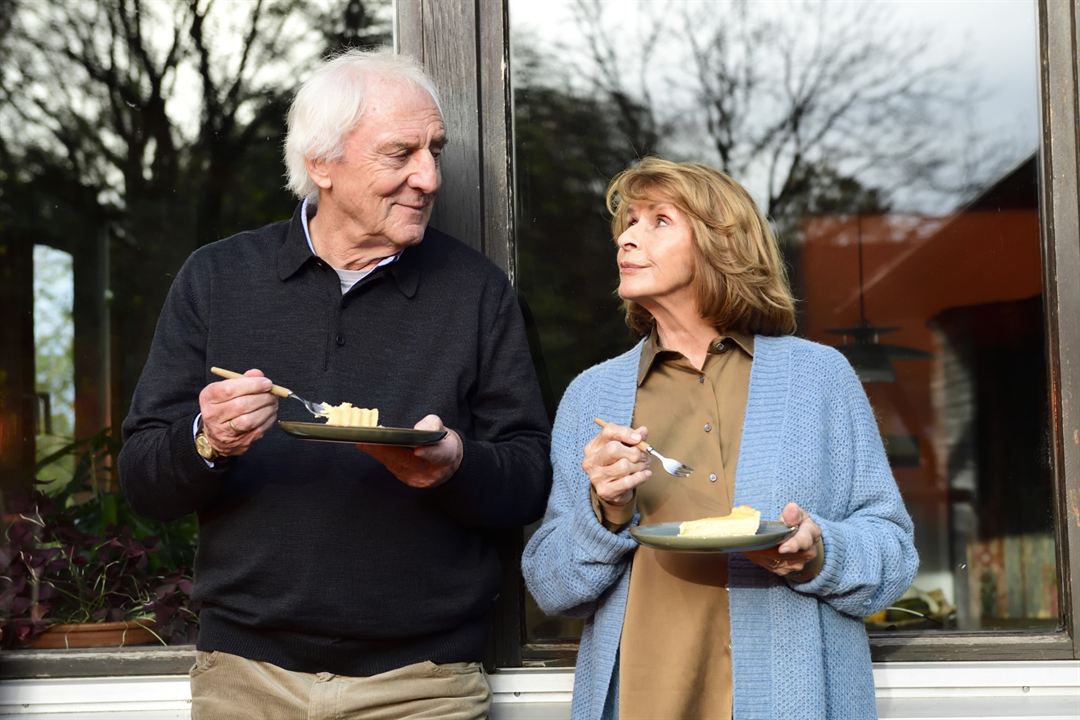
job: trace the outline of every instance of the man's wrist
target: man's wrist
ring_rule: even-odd
[[[200,416],[195,434],[194,440],[196,451],[212,468],[215,464],[226,460],[227,456],[220,452],[212,443],[210,439],[206,434]]]

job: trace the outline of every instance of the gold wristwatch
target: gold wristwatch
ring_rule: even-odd
[[[195,446],[198,454],[205,460],[209,462],[216,462],[222,460],[226,457],[220,453],[214,448],[209,439],[205,434],[201,423],[199,429],[195,436]]]

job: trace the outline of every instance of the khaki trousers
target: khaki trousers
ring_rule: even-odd
[[[479,663],[453,663],[438,665],[431,662],[422,662],[370,677],[345,677],[323,672],[314,674],[289,671],[266,662],[255,661],[219,651],[207,652],[197,651],[195,664],[190,671],[193,720],[403,720],[407,718],[435,718],[453,720],[481,720],[487,717],[491,701],[490,688]]]

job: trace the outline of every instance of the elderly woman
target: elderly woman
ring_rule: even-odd
[[[893,479],[868,400],[848,362],[835,349],[795,338],[794,306],[777,242],[745,189],[724,174],[704,166],[648,158],[614,178],[607,192],[627,323],[644,338],[632,350],[587,370],[572,382],[559,405],[551,448],[555,479],[544,522],[528,543],[523,560],[526,583],[544,612],[586,618],[575,675],[573,718],[867,719],[876,716],[869,648],[861,617],[885,607],[907,588],[918,568],[911,523]],[[631,526],[723,515],[743,503],[798,530],[777,547],[740,554],[690,554],[638,546],[628,531]],[[696,469],[688,478],[670,476],[635,445],[643,439]],[[599,432],[594,417],[611,423]]]

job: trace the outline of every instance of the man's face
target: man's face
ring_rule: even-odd
[[[384,244],[394,251],[421,242],[441,181],[439,157],[447,139],[442,117],[430,94],[419,88],[377,78],[369,85],[365,110],[354,130],[346,137],[344,157],[325,165],[325,181],[320,183],[319,210],[330,209],[346,224],[345,231],[350,237],[362,237],[373,245]]]

